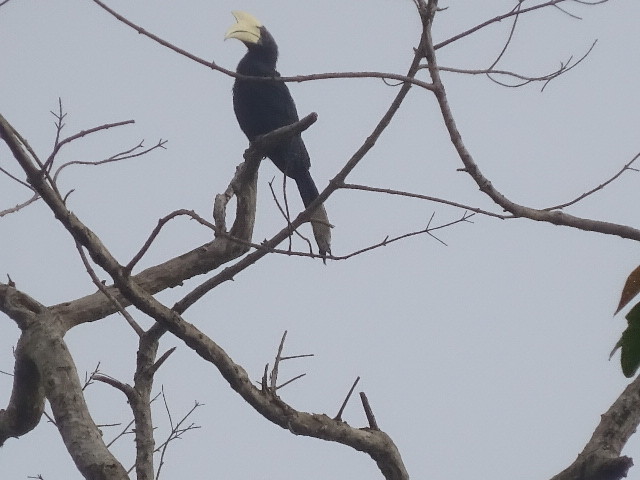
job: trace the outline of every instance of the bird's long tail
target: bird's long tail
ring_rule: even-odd
[[[320,255],[324,258],[327,254],[331,254],[331,229],[333,226],[330,222],[325,208],[322,203],[315,210],[312,215],[310,220]],[[313,202],[318,197],[319,193],[310,173],[307,170],[304,175],[298,175],[295,179],[299,191],[305,208]]]

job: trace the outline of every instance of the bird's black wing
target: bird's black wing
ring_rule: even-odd
[[[295,105],[288,88],[284,82],[272,81],[254,81],[237,79],[233,91],[233,101],[235,113],[241,128],[250,140],[284,126],[294,123],[299,119]],[[310,159],[300,134],[291,139],[273,148],[267,155],[279,169],[292,178],[296,178],[301,171],[310,169]]]

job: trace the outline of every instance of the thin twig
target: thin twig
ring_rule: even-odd
[[[114,443],[125,435],[133,433],[134,432],[130,430],[130,428],[134,423],[134,419],[132,419],[110,442],[106,445],[107,448],[111,447]]]
[[[50,168],[57,154],[63,146],[87,135],[100,131],[116,127],[136,123],[132,120],[123,121],[105,124],[85,130],[83,130],[60,141],[59,140],[59,135],[64,124],[60,123],[66,114],[59,113],[63,116],[58,118],[56,139],[55,141],[54,148],[44,164],[44,168]],[[86,162],[86,164],[91,164],[90,162]]]
[[[463,222],[467,222],[475,214],[471,213],[465,212],[461,218],[432,228],[430,225],[433,214],[428,224],[424,229],[411,232],[390,238],[388,236],[380,242],[358,250],[348,254],[340,256],[331,256],[331,260],[345,260],[350,258],[378,248],[384,247],[392,243],[418,235],[427,234],[441,243],[446,246],[446,243],[431,233],[432,231],[444,228]]]
[[[504,55],[506,52],[513,38],[518,21],[522,5],[522,2],[518,2],[512,11],[515,13],[513,21],[506,41],[496,58],[491,64],[488,69],[493,69]]]
[[[469,222],[469,219],[476,214],[465,211],[462,217],[456,220],[434,227],[430,226],[431,219],[427,226],[423,229],[406,233],[392,238],[388,236],[381,241],[358,250],[342,255],[327,255],[326,258],[332,260],[345,260],[361,254],[413,236],[424,234],[428,234],[441,243],[447,244],[430,232],[451,226],[461,222]],[[242,240],[225,233],[221,233],[229,239],[263,252],[278,254],[289,256],[295,256],[313,258],[322,258],[322,256],[312,253],[274,248],[268,248],[265,243],[259,244]],[[512,216],[499,216],[494,214],[490,216],[501,218],[516,218]]]
[[[216,229],[215,225],[207,221],[192,210],[181,209],[173,212],[158,220],[158,223],[143,245],[140,250],[124,268],[124,270],[128,275],[134,267],[146,253],[164,226],[171,220],[179,216],[188,216],[195,220],[199,223],[215,231]]]
[[[594,188],[584,193],[572,200],[565,203],[542,209],[546,211],[557,210],[562,209],[577,203],[578,202],[598,191],[603,189],[622,175],[626,170],[638,171],[630,166],[640,157],[640,153],[638,153],[627,163],[614,175],[610,178],[601,184]]]
[[[55,426],[57,427],[57,424],[54,418],[45,411],[43,411],[43,415],[47,418],[47,420]]]
[[[85,383],[82,387],[83,392],[87,387],[93,383],[94,378],[99,372],[100,362],[98,362],[93,372],[89,375],[88,376],[85,372]]]
[[[109,291],[104,284],[100,281],[91,265],[90,264],[82,246],[76,240],[76,246],[86,270],[89,274],[93,282],[102,293],[107,297],[123,316],[139,337],[143,336],[144,331],[137,323],[129,313]]]
[[[287,334],[287,331],[285,330],[282,336],[275,359],[274,364],[270,376],[270,387],[272,391],[276,391],[278,373],[280,364],[282,351],[283,349]]]
[[[565,14],[574,19],[578,20],[582,20],[582,17],[579,16],[572,13],[558,5],[554,5],[554,7],[564,14]]]
[[[336,416],[334,418],[335,420],[342,421],[342,415],[351,396],[354,390],[360,379],[360,376],[358,376],[352,385],[338,412]]]
[[[286,190],[287,180],[287,176],[283,174],[282,190],[283,194],[284,206],[284,214],[288,225],[291,229],[291,218],[288,201],[288,198]],[[288,237],[288,247],[291,251],[292,247],[292,237],[291,233]]]
[[[285,200],[286,212],[280,203],[273,187],[273,178],[269,183],[270,190],[272,194],[272,197],[281,214],[286,221],[289,227],[291,228],[291,221],[286,194],[284,183],[286,182],[286,176],[284,176],[285,180],[283,182],[283,191],[285,191]],[[312,245],[310,240],[305,236],[297,229],[291,229],[291,233],[295,233],[298,237],[307,243],[309,248],[309,252],[312,252]],[[292,251],[291,236],[290,234],[289,239],[289,251]]]
[[[298,354],[300,355],[281,356],[281,361],[288,360],[302,358],[306,358],[315,356],[315,354]]]
[[[143,148],[143,141],[130,149],[116,154],[106,159],[94,161],[72,161],[62,164],[56,171],[52,180],[57,181],[57,178],[63,169],[73,165],[79,165],[98,166],[110,163],[117,162],[139,157],[151,152],[159,148],[165,149],[166,140],[160,139],[156,144],[137,153],[132,153],[142,148]]]
[[[29,205],[40,199],[40,195],[36,193],[28,200],[22,203],[18,204],[13,207],[0,211],[0,218],[6,215],[8,215],[16,212],[19,211]]]
[[[543,8],[555,6],[569,0],[551,0],[541,4],[526,8],[521,9],[517,11],[513,9],[508,13],[496,16],[469,29],[453,36],[448,39],[433,45],[434,50],[437,50],[474,33],[486,27],[500,22],[503,20],[515,15],[520,15]],[[601,3],[605,3],[609,0],[599,0],[601,1],[591,3],[587,2],[579,2],[576,0],[570,0],[587,5],[595,5]]]
[[[486,75],[495,83],[505,87],[514,88],[521,87],[536,82],[543,82],[542,91],[546,88],[550,81],[570,71],[584,61],[590,54],[597,43],[597,38],[577,61],[573,61],[573,56],[566,61],[561,63],[558,69],[545,75],[535,76],[529,76],[506,70],[492,68],[488,69],[464,69],[460,68],[437,66],[439,71],[454,73],[473,75]],[[516,83],[508,83],[500,81],[490,75],[496,75],[512,77],[523,81]],[[425,65],[420,68],[429,68]]]
[[[380,430],[377,423],[374,415],[368,400],[364,392],[360,392],[360,396],[364,411],[368,421],[369,427],[373,430]]]
[[[280,385],[277,385],[277,383],[279,372],[279,367],[282,361],[293,359],[310,357],[314,354],[306,354],[287,356],[283,356],[282,353],[285,341],[287,335],[287,331],[285,330],[281,339],[275,359],[273,368],[269,376],[270,381],[267,387],[267,376],[269,364],[266,364],[261,383],[263,393],[269,390],[275,392],[280,389],[298,379],[306,375],[307,374],[301,374],[296,376],[291,379],[286,381]]]
[[[183,428],[182,425],[193,412],[202,405],[196,401],[194,405],[178,422],[175,426],[174,426],[163,387],[162,389],[162,397],[171,427],[171,431],[165,441],[155,449],[155,452],[161,452],[158,467],[156,473],[156,480],[160,477],[161,470],[164,464],[164,460],[169,444],[174,440],[179,439],[182,435],[184,433],[191,430],[201,428],[193,423]]]
[[[33,191],[33,187],[26,182],[18,178],[5,169],[1,167],[0,168],[0,172],[3,173],[13,180],[22,185]]]
[[[456,202],[426,195],[392,189],[376,187],[365,185],[345,183],[346,184],[339,185],[338,188],[366,191],[407,197],[425,200],[452,206],[483,215],[501,219],[514,218],[510,215],[499,214],[485,210]]]
[[[61,132],[65,125],[63,121],[67,114],[63,112],[62,101],[60,96],[58,102],[59,109],[58,110],[58,114],[52,111],[50,112],[56,119],[55,125],[56,127],[56,133],[54,141],[54,146],[52,150],[52,153],[45,163],[44,166],[45,169],[50,170],[52,163],[59,146]]]
[[[263,377],[262,375],[261,384],[261,389],[263,393],[268,391],[269,387],[268,386],[267,377],[268,379],[268,374],[269,364],[267,363],[264,368]]]
[[[278,390],[303,377],[306,376],[306,373],[302,373],[304,374],[300,374],[286,381],[274,389]]]
[[[178,347],[173,347],[168,350],[154,363],[150,369],[149,376],[153,376],[161,366],[176,349]]]

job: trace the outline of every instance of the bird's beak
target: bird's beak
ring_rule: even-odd
[[[237,23],[229,28],[225,35],[225,39],[234,38],[239,40],[247,44],[255,44],[259,43],[261,36],[260,28],[262,27],[262,23],[256,18],[250,14],[242,11],[232,11],[233,16],[236,18]]]

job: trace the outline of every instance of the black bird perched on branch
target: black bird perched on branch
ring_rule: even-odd
[[[250,141],[261,135],[268,133],[278,128],[294,123],[299,120],[295,104],[285,83],[277,80],[269,81],[259,81],[237,78],[233,88],[233,106],[240,127]],[[275,68],[278,57],[278,47],[272,36],[259,20],[246,12],[232,11],[237,23],[226,32],[225,39],[234,38],[243,42],[248,50],[237,66],[237,73],[244,75],[276,78],[281,76]],[[296,183],[305,208],[318,197],[319,192],[310,174],[310,159],[301,135],[298,134],[264,152],[286,176],[293,179]],[[320,205],[312,215],[311,222],[320,253],[323,257],[330,252],[331,228],[324,206]]]

